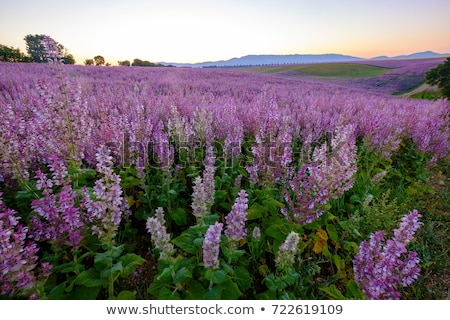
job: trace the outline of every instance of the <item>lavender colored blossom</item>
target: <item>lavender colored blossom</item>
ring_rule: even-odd
[[[358,254],[353,261],[353,267],[356,281],[366,296],[370,299],[400,299],[401,295],[400,288],[408,286],[418,278],[420,271],[418,265],[420,261],[416,252],[407,251],[406,245],[414,239],[414,234],[419,228],[423,224],[417,220],[422,216],[415,210],[414,210],[403,217],[399,228],[394,230],[394,235],[392,239],[385,240],[384,235],[384,231],[378,231],[372,234],[368,243],[365,239],[360,245]]]
[[[219,266],[219,259],[218,259],[220,251],[221,233],[223,227],[223,223],[216,222],[215,224],[210,226],[205,234],[205,238],[203,244],[203,261],[206,268],[210,267],[216,270]]]
[[[35,242],[27,240],[28,236],[28,227],[18,223],[20,219],[15,211],[5,207],[0,194],[0,295],[32,297],[30,295],[37,295],[35,286],[40,280],[49,276],[52,266],[48,263],[42,263],[40,267],[37,267],[38,255],[38,249]]]
[[[247,198],[248,196],[245,190],[241,190],[238,195],[235,201],[229,214],[225,217],[226,223],[226,228],[224,233],[227,237],[229,241],[234,242],[233,241],[237,242],[243,239],[247,236],[247,231],[245,225],[247,218],[248,200]]]
[[[295,257],[298,252],[298,244],[300,239],[299,235],[295,232],[291,231],[287,237],[284,243],[279,247],[278,254],[275,260],[276,267],[282,270],[285,270],[290,267],[295,263]]]
[[[59,63],[62,61],[60,51],[56,42],[56,41],[49,36],[45,35],[43,39],[43,43],[46,53],[47,59],[49,63]]]
[[[35,241],[47,241],[59,248],[66,246],[77,248],[83,236],[86,227],[79,209],[76,205],[76,200],[77,196],[70,184],[70,178],[67,177],[67,170],[63,162],[55,158],[52,158],[53,162],[49,166],[53,178],[49,178],[39,170],[36,173],[37,182],[36,186],[38,190],[41,190],[43,196],[32,201],[31,206],[35,214],[31,216],[31,228],[30,233]],[[54,192],[52,187],[60,187],[59,192]]]
[[[192,212],[195,217],[196,217],[197,221],[197,222],[201,222],[203,220],[204,216],[208,214],[207,199],[208,197],[205,191],[203,182],[201,177],[198,176],[194,181],[192,198],[192,202],[191,206],[193,211]]]
[[[83,205],[87,212],[88,221],[92,223],[91,229],[93,234],[97,234],[99,238],[108,238],[112,239],[116,233],[124,215],[128,214],[128,205],[122,195],[122,190],[120,186],[120,177],[112,171],[112,158],[109,154],[109,150],[102,146],[98,148],[97,156],[97,171],[104,175],[100,179],[96,181],[93,190],[93,196],[89,195],[87,188],[83,188]]]
[[[164,210],[160,207],[155,210],[155,216],[147,218],[146,227],[147,231],[151,234],[152,240],[153,245],[159,250],[159,258],[163,260],[169,261],[173,259],[173,254],[176,252],[172,243],[170,243],[170,235],[167,231],[165,225]]]
[[[259,241],[261,237],[261,231],[259,227],[255,227],[252,232],[252,237],[257,241]]]
[[[215,182],[214,177],[216,169],[215,162],[216,158],[214,154],[212,145],[208,145],[206,148],[206,155],[204,160],[205,166],[203,173],[202,182],[203,180],[203,185],[206,197],[206,204],[209,210],[214,202],[215,188]]]
[[[324,143],[320,147],[313,149],[311,162],[303,164],[290,180],[285,183],[285,200],[287,204],[287,208],[282,208],[283,215],[288,219],[300,224],[308,223],[319,217],[324,212],[324,206],[329,200],[341,197],[345,191],[349,190],[353,186],[354,180],[354,175],[357,169],[356,161],[357,157],[357,148],[355,142],[354,128],[350,125],[342,127],[338,127],[328,143]],[[309,154],[310,150],[305,153]]]

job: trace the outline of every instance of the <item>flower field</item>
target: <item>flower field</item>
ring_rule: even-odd
[[[0,291],[3,299],[368,299],[430,298],[418,287],[425,274],[433,273],[433,264],[444,252],[428,252],[423,239],[435,225],[426,215],[434,209],[423,206],[421,195],[433,192],[428,173],[449,154],[449,101],[419,101],[303,79],[282,78],[236,70],[216,69],[95,67],[54,64],[0,64]],[[449,261],[440,259],[442,269]]]

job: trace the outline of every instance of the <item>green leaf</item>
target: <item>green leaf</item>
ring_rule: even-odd
[[[281,208],[284,206],[282,203],[272,198],[267,199],[263,200],[262,199],[262,203],[265,208],[268,208],[265,210],[267,210],[273,215],[275,215],[279,213]]]
[[[95,268],[91,268],[87,270],[82,272],[77,276],[75,280],[75,284],[80,285],[82,285],[88,287],[102,287],[100,286],[106,287],[108,284],[108,280],[100,277],[100,272],[94,269]]]
[[[240,297],[242,296],[242,292],[238,288],[237,284],[230,279],[230,280],[225,282],[221,285],[222,287],[222,299],[227,300],[236,300]]]
[[[338,242],[339,240],[338,232],[333,224],[327,224],[326,226],[326,230],[330,239],[335,242]]]
[[[133,273],[136,267],[137,266],[143,264],[146,260],[138,255],[133,253],[128,253],[120,258],[119,261],[121,261],[123,266],[122,275],[124,277],[126,277]]]
[[[190,227],[190,228],[184,231],[181,235],[171,241],[174,244],[187,253],[194,254],[197,252],[197,247],[194,243],[194,242],[199,236],[199,232],[198,228],[192,227]]]
[[[166,287],[163,287],[159,292],[158,296],[158,300],[181,300],[181,298],[178,292],[174,292],[170,290]]]
[[[101,252],[95,254],[94,262],[94,266],[96,270],[101,271],[105,270],[106,268],[112,264],[113,260],[111,256],[110,256],[108,252]]]
[[[334,284],[333,284],[328,287],[322,288],[319,289],[321,290],[328,294],[329,297],[338,300],[346,300],[346,298]]]
[[[348,281],[345,286],[346,288],[346,295],[348,298],[352,298],[360,300],[363,299],[365,299],[365,295],[361,292],[356,282],[352,279]]]
[[[157,276],[157,280],[167,284],[171,283],[173,279],[172,278],[172,270],[169,266],[162,271],[162,273]]]
[[[290,231],[289,227],[283,222],[282,223],[278,222],[278,223],[271,224],[267,229],[266,227],[265,233],[266,235],[278,240],[285,240]]]
[[[241,266],[238,266],[235,270],[235,280],[240,290],[244,291],[250,288],[252,283],[252,278],[250,274],[247,269]]]
[[[184,208],[180,207],[179,207],[174,210],[169,211],[169,214],[170,216],[175,222],[178,226],[185,226],[187,223],[187,212]]]
[[[211,288],[207,289],[208,290],[204,293],[203,298],[205,300],[221,300],[222,298],[222,288],[220,285],[216,285]]]
[[[267,213],[267,209],[263,206],[257,203],[255,203],[251,205],[247,211],[247,220],[255,220],[260,218],[263,217],[264,214]]]
[[[134,293],[128,290],[122,290],[117,297],[118,300],[136,300],[136,297]]]
[[[50,300],[62,300],[64,296],[64,292],[66,287],[66,282],[64,282],[56,286],[47,294],[47,298]]]
[[[202,284],[198,281],[194,280],[189,282],[187,292],[183,295],[183,299],[196,300],[201,300],[203,297],[205,290],[205,289]]]
[[[230,278],[227,275],[224,271],[219,269],[220,270],[216,270],[213,272],[212,279],[211,279],[213,283],[217,284],[221,284],[226,281],[226,280]]]
[[[107,278],[112,274],[114,278],[115,277],[121,273],[123,269],[123,266],[121,261],[116,262],[111,268],[107,269],[104,270],[101,274],[103,278]]]
[[[96,300],[100,291],[101,287],[95,287],[77,286],[73,292],[68,296],[68,299],[81,300]]]
[[[192,278],[192,274],[190,270],[185,267],[184,267],[177,271],[173,280],[173,282],[176,284],[183,283]]]

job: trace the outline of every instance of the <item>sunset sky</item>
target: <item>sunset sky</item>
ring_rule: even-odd
[[[337,53],[369,58],[381,55],[393,56],[429,50],[441,53],[450,53],[450,0],[381,0],[373,1],[351,0],[240,0],[192,0],[188,1],[176,0],[155,1],[151,0],[78,0],[74,1],[56,0],[0,0],[0,44],[14,47],[26,52],[24,37],[28,34],[47,34],[65,46],[75,58],[78,64],[82,64],[86,58],[102,55],[106,61],[114,65],[119,60],[132,60],[137,58],[154,62],[167,62],[190,63],[208,61],[225,60],[250,54],[304,54]]]

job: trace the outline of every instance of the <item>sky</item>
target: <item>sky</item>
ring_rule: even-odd
[[[65,46],[79,64],[83,64],[85,59],[100,55],[108,62],[115,65],[117,61],[139,59],[154,62],[194,63],[198,62],[224,60],[251,54],[310,54],[335,53],[367,58],[383,55],[392,56],[430,50],[440,53],[450,53],[450,0],[378,0],[374,1],[356,0],[220,0],[160,0],[0,0],[0,44],[15,47],[26,53],[24,37],[29,34],[46,34]]]

